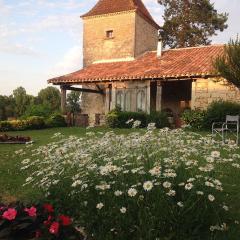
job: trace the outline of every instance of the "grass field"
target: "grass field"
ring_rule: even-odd
[[[80,137],[86,136],[87,130],[84,128],[54,128],[56,129],[37,130],[33,131],[11,132],[7,134],[12,135],[30,136],[35,143],[32,145],[18,145],[0,144],[0,201],[7,202],[13,202],[19,200],[24,202],[27,201],[27,202],[41,199],[43,195],[39,190],[28,187],[23,187],[25,180],[28,176],[28,172],[26,170],[22,171],[21,168],[22,166],[21,161],[31,155],[31,151],[30,150],[49,143],[55,141],[52,137],[54,134],[59,132],[67,137],[73,135]],[[234,214],[234,219],[240,221],[240,173],[239,169],[236,169],[231,172],[224,169],[218,173],[226,180],[224,180],[225,184],[225,199],[230,201]],[[117,129],[113,131],[119,134],[125,134],[129,133],[133,131],[142,131],[144,130],[121,129]],[[106,132],[110,129],[103,128],[95,128],[90,131],[101,132]],[[20,150],[23,149],[27,154],[23,156],[15,152]],[[239,148],[235,153],[240,154]],[[205,132],[201,135],[205,135],[208,133]]]
[[[4,201],[9,202],[17,200],[27,200],[31,199],[33,200],[42,195],[37,191],[35,191],[26,187],[22,187],[23,183],[27,176],[27,172],[25,170],[24,172],[20,170],[21,166],[21,161],[28,156],[20,156],[19,154],[15,154],[15,152],[21,149],[26,149],[27,145],[4,144],[0,144],[0,197]],[[74,135],[80,137],[85,135],[87,130],[84,128],[53,128],[55,129],[36,130],[32,131],[10,132],[6,134],[13,135],[30,136],[34,142],[33,147],[36,148],[39,146],[44,145],[53,141],[52,137],[54,133],[60,132],[66,136]],[[132,130],[116,130],[117,132],[122,133],[127,133]],[[97,128],[92,131],[107,131],[107,129],[101,128]]]

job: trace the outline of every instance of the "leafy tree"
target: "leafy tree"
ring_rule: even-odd
[[[217,57],[217,58],[213,64],[216,70],[222,77],[226,79],[237,87],[240,88],[240,40],[237,36],[237,40],[232,40],[232,38],[226,46],[225,44],[224,50],[224,54]]]
[[[75,91],[71,91],[67,96],[67,107],[68,111],[72,113],[73,115],[73,119],[75,122],[75,117],[76,113],[80,112],[81,108],[80,107],[80,92]]]
[[[15,113],[14,115],[14,100],[12,95],[8,97],[9,96],[4,96],[0,95],[0,120],[7,120],[7,118],[12,117],[14,117]]]
[[[49,106],[52,111],[58,111],[60,109],[61,99],[60,91],[56,88],[51,86],[41,90],[38,94],[38,104],[45,105],[45,106]]]
[[[208,0],[158,0],[159,3],[165,7],[164,16],[163,16],[165,21],[162,34],[164,45],[172,48],[183,47],[189,47],[201,45],[207,45],[211,43],[210,37],[214,36],[218,30],[223,31],[229,26],[226,23],[228,19],[228,13],[218,13],[213,4]]]
[[[25,112],[24,116],[23,116],[24,118],[32,116],[47,117],[51,115],[52,113],[52,111],[50,107],[48,106],[50,105],[37,104],[33,104],[29,106],[28,107]]]
[[[23,87],[19,87],[13,91],[13,95],[15,103],[15,112],[17,117],[22,116],[25,112],[27,108],[30,104],[34,103],[34,97],[30,95],[27,95],[26,91]]]

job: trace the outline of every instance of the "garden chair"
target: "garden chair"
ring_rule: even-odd
[[[217,135],[221,136],[223,143],[227,142],[226,141],[227,134],[228,132],[233,134],[236,138],[236,144],[239,144],[239,115],[234,116],[228,115],[226,117],[226,121],[224,122],[214,122],[212,125],[212,135]]]

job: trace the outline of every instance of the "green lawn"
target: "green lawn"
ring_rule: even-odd
[[[21,171],[21,161],[29,156],[22,156],[14,152],[29,147],[28,145],[20,145],[4,144],[0,144],[0,195],[3,199],[1,200],[9,202],[17,200],[25,200],[34,199],[42,194],[26,187],[22,187],[23,183],[27,176],[27,171]],[[54,133],[60,132],[66,136],[74,135],[79,137],[85,135],[87,130],[84,128],[57,128],[53,129],[37,130],[32,131],[10,132],[6,134],[13,135],[29,136],[34,140],[33,148],[37,148],[39,146],[44,145],[53,141],[52,137]],[[108,129],[102,128],[96,128],[92,131],[100,131],[104,132]],[[116,132],[121,133],[127,133],[132,130],[115,130]]]
[[[23,187],[24,181],[27,177],[27,171],[21,171],[21,160],[28,158],[29,150],[27,150],[28,154],[24,156],[15,153],[17,150],[31,148],[36,148],[39,146],[44,145],[53,141],[52,137],[54,133],[60,132],[66,136],[74,135],[79,137],[85,135],[87,131],[85,128],[56,128],[54,129],[36,130],[32,131],[10,132],[7,134],[11,135],[15,135],[30,136],[34,141],[33,146],[25,145],[16,145],[0,144],[0,189],[2,200],[9,202],[16,200],[33,200],[37,198],[42,196],[40,192],[36,190],[32,189],[28,187]],[[233,205],[236,209],[237,215],[240,216],[239,200],[240,198],[240,186],[239,191],[235,188],[229,187],[227,193],[228,191],[228,197],[230,198]],[[240,177],[239,170],[235,172],[227,172],[224,174],[228,182],[229,186],[236,185],[240,185]],[[128,129],[116,129],[115,132],[120,134],[121,133],[128,133],[134,130]],[[109,129],[103,128],[95,128],[90,131],[105,132]],[[207,133],[203,133],[204,136]]]

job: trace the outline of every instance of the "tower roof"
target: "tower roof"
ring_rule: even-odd
[[[142,0],[99,0],[95,6],[87,13],[81,16],[82,17],[88,17],[101,15],[108,14],[117,13],[127,11],[135,11],[138,13],[154,26],[159,29],[159,25],[155,22],[151,15],[143,3]]]

